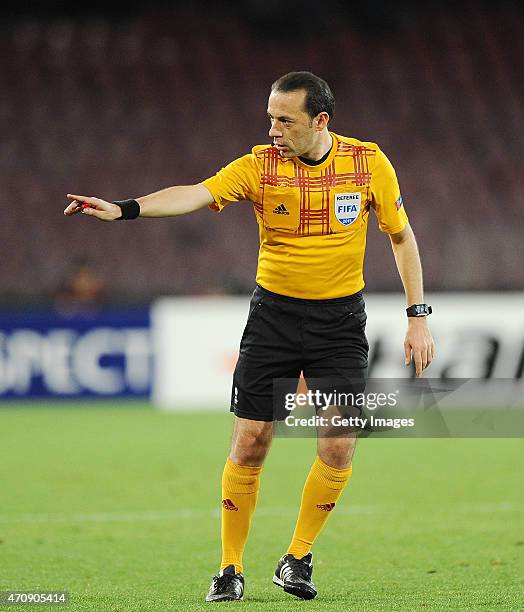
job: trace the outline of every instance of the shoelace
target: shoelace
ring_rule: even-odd
[[[224,574],[221,576],[217,575],[213,577],[214,584],[214,588],[217,593],[221,593],[225,591],[232,581],[236,579],[236,576],[231,574]]]
[[[289,559],[287,562],[288,566],[292,569],[293,573],[293,578],[300,578],[309,581],[310,579],[309,571],[310,571],[308,564],[299,559]]]

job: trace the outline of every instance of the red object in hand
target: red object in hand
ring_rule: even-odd
[[[91,208],[91,205],[86,203],[82,204],[82,209]]]

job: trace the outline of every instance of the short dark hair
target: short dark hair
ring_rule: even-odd
[[[271,91],[279,91],[285,93],[300,90],[305,90],[306,94],[305,105],[305,110],[311,118],[315,117],[321,112],[326,112],[331,119],[334,115],[335,100],[332,92],[326,81],[310,72],[304,71],[291,72],[279,78],[271,87]]]

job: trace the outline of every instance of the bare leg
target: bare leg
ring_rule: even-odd
[[[317,427],[317,449],[318,455],[323,462],[332,467],[338,469],[343,469],[348,468],[351,464],[356,445],[357,439],[356,428],[351,426],[331,425],[331,419],[335,416],[354,416],[358,413],[352,409],[347,414],[341,412],[340,408],[332,406],[322,413],[328,420],[329,425]]]
[[[332,467],[339,469],[347,468],[351,464],[356,445],[357,438],[355,433],[351,433],[344,437],[327,437],[323,436],[318,438],[317,447],[319,456],[323,462]]]
[[[235,423],[232,438],[231,449],[229,457],[232,462],[238,465],[253,466],[261,466],[263,463],[271,445],[273,432],[273,422],[256,421],[239,417],[235,417]]]

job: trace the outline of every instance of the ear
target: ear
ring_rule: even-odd
[[[330,118],[328,113],[323,111],[316,116],[314,121],[315,127],[317,131],[321,131],[325,128],[326,128],[329,122]]]

